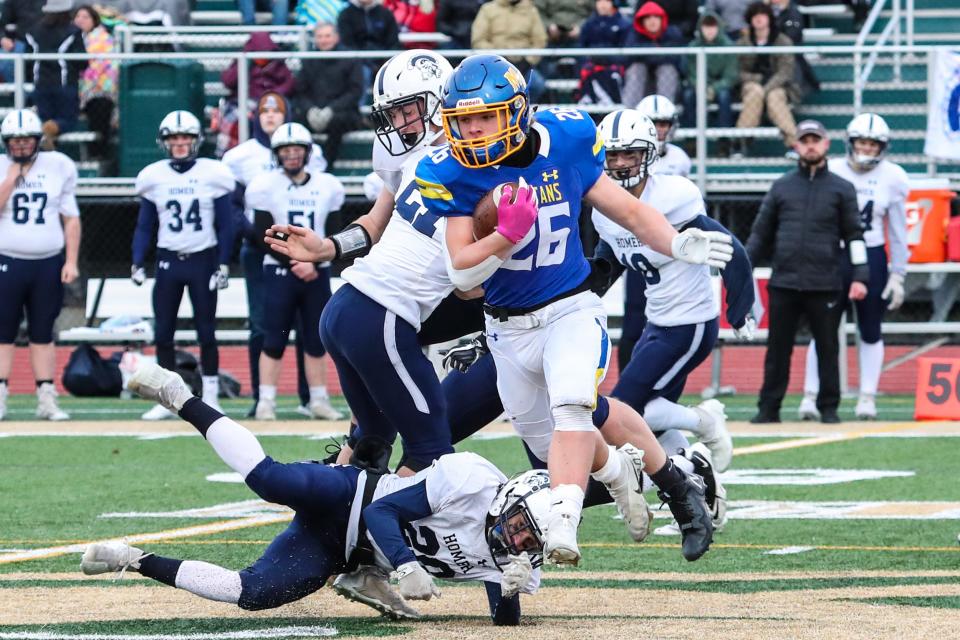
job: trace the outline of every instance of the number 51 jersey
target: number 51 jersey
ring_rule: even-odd
[[[159,221],[157,247],[176,252],[195,253],[214,246],[218,243],[214,225],[214,200],[234,191],[235,180],[230,170],[222,162],[206,158],[198,158],[190,169],[182,173],[173,169],[169,160],[157,161],[144,168],[138,175],[136,181],[136,194],[153,203],[157,209]]]
[[[64,238],[60,216],[77,217],[79,213],[75,195],[77,176],[76,165],[64,154],[57,152],[40,152],[26,175],[17,184],[0,213],[0,254],[19,259],[40,259],[53,256],[61,252],[64,246]],[[0,159],[0,175],[6,175],[12,161],[5,154]]]

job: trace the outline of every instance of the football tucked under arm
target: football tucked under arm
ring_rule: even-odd
[[[483,196],[476,206],[473,213],[473,222],[474,238],[478,240],[486,237],[497,230],[501,222],[500,210],[501,206],[513,208],[522,207],[524,194],[520,193],[520,189],[529,190],[532,198],[532,206],[536,211],[537,203],[537,192],[535,187],[529,187],[521,176],[520,182],[508,182],[500,184]],[[504,189],[509,186],[512,195],[508,202],[503,202]],[[524,222],[519,230],[523,231],[516,240],[510,239],[515,245],[526,233],[529,228],[523,229]],[[503,220],[504,225],[508,224],[508,220]],[[536,217],[534,212],[533,219]]]

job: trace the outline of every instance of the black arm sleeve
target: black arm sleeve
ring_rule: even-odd
[[[259,248],[266,253],[270,253],[279,263],[285,266],[289,266],[290,262],[290,258],[273,250],[264,240],[266,230],[270,228],[273,224],[273,217],[269,212],[261,210],[254,210],[253,230],[255,235],[254,244]]]

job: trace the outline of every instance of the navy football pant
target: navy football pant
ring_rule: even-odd
[[[217,291],[209,288],[210,277],[219,267],[216,247],[191,254],[180,254],[164,249],[157,249],[157,265],[155,282],[152,296],[155,321],[155,340],[158,364],[166,369],[175,370],[174,336],[179,308],[185,288],[193,305],[194,323],[201,350],[201,367],[204,376],[218,375],[219,369],[219,357],[215,333],[216,325]]]
[[[867,254],[870,280],[867,289],[867,296],[862,300],[853,302],[856,309],[856,319],[861,338],[865,343],[872,344],[882,340],[881,325],[888,301],[882,299],[881,294],[886,285],[889,275],[887,257],[885,247],[879,246],[867,248]],[[847,295],[852,279],[852,266],[848,259],[844,264],[844,286],[841,293],[843,302],[847,302]]]
[[[289,526],[271,542],[261,557],[249,567],[240,571],[242,590],[238,604],[242,609],[255,610],[277,607],[302,598],[320,589],[331,575],[343,572],[345,565],[344,552],[349,512],[355,495],[359,469],[351,466],[329,466],[312,462],[284,464],[267,457],[256,466],[246,478],[247,485],[264,500],[288,506],[297,512]]]
[[[29,342],[35,344],[48,344],[53,342],[53,327],[62,307],[63,299],[63,286],[61,282],[61,272],[64,261],[62,254],[35,260],[14,258],[0,255],[0,298],[3,302],[0,306],[0,344],[11,344],[15,341],[25,309],[28,323]]]
[[[304,352],[313,357],[322,357],[325,353],[319,330],[321,316],[325,305],[331,297],[329,268],[318,269],[319,277],[311,282],[306,282],[300,279],[284,266],[269,264],[263,266],[263,284],[266,297],[264,302],[270,311],[263,316],[264,349],[270,354],[279,353],[281,357],[289,338],[289,332],[300,318],[297,326]]]
[[[321,320],[321,338],[337,369],[344,395],[359,425],[354,437],[375,434],[392,443],[398,433],[402,436],[407,457],[419,465],[427,466],[437,457],[453,451],[442,390],[432,365],[423,353],[414,328],[409,324],[347,283],[333,295],[323,312]]]
[[[618,346],[618,372],[623,373],[632,358],[634,349],[643,332],[646,325],[645,307],[646,303],[644,274],[638,271],[627,269],[623,276],[624,280],[625,294],[624,312],[621,336]]]

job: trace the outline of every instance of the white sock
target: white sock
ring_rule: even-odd
[[[672,429],[662,433],[658,437],[658,441],[668,455],[678,454],[681,449],[687,449],[690,445],[689,440],[678,430]]]
[[[552,498],[551,511],[550,509],[551,518],[555,515],[565,515],[569,516],[578,524],[581,516],[584,497],[584,492],[578,485],[570,484],[562,484],[551,489]]]
[[[206,599],[234,604],[238,603],[242,589],[240,574],[236,572],[209,563],[197,561],[183,561],[178,570],[175,580],[175,586]]]
[[[872,396],[876,394],[884,358],[884,342],[881,340],[877,342],[870,344],[861,341],[859,348],[859,363],[860,385],[859,392],[861,396],[866,395]]]
[[[328,399],[328,394],[327,389],[325,385],[320,385],[322,386],[310,387],[309,390],[310,401],[313,402],[320,400]]]
[[[221,459],[232,469],[244,478],[267,456],[255,436],[241,425],[227,417],[222,417],[211,424],[206,433],[206,439]]]
[[[806,356],[806,364],[804,380],[804,391],[805,395],[810,395],[815,398],[819,391],[819,383],[818,360],[816,349],[815,341],[811,339]]]
[[[673,462],[675,466],[691,476],[694,472],[694,466],[692,461],[681,455],[671,455],[670,458]]]
[[[653,431],[666,431],[670,429],[684,429],[696,433],[700,432],[700,415],[692,409],[672,402],[662,397],[658,397],[648,402],[644,408],[643,417]]]
[[[264,400],[268,400],[275,401],[276,397],[276,386],[270,385],[261,384],[259,387],[259,398]]]
[[[219,384],[219,376],[202,376],[202,399],[208,404],[218,404]]]
[[[614,447],[608,445],[608,458],[605,464],[599,469],[591,473],[591,477],[604,484],[608,485],[618,479],[622,470],[622,462]]]

